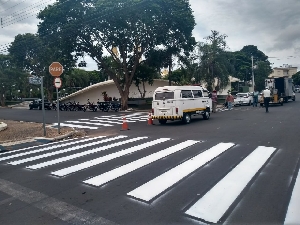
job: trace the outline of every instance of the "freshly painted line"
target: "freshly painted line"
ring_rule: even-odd
[[[197,143],[199,143],[199,141],[188,140],[186,141],[170,147],[137,160],[117,168],[107,172],[95,177],[93,177],[84,181],[84,183],[96,186],[100,186],[119,177],[138,169],[156,161],[182,150]]]
[[[97,225],[101,224],[110,225],[116,225],[115,223],[97,215],[84,210],[65,202],[58,200],[54,198],[20,185],[5,180],[0,178],[0,191],[7,194],[15,199],[26,203],[30,206],[34,207],[42,211],[70,224],[79,225]],[[24,220],[22,224],[25,224]]]
[[[73,121],[65,121],[68,123],[82,124],[93,125],[100,126],[98,125],[108,127],[110,126],[114,126],[109,124],[94,123],[87,122]]]
[[[52,142],[40,145],[28,147],[16,150],[6,152],[2,153],[1,152],[1,156],[8,154],[10,154],[22,151],[31,149],[36,148],[44,147],[50,145],[55,145],[66,142],[70,142],[72,140],[78,140],[78,138],[72,138],[74,139],[69,139],[56,142]]]
[[[80,119],[78,120],[89,121],[89,119],[88,119]]]
[[[293,191],[290,202],[289,204],[287,213],[284,224],[288,225],[293,224],[299,224],[300,218],[300,171],[299,169],[298,174]]]
[[[106,118],[112,117],[117,115],[109,115],[107,116],[100,116]]]
[[[60,123],[60,126],[68,127],[79,128],[86,129],[90,129],[95,130],[99,128],[97,127],[93,127],[78,125],[74,124]],[[54,123],[53,126],[57,126],[58,124],[59,123]]]
[[[148,138],[146,137],[138,137],[136,138],[130,139],[128,140],[115,143],[104,146],[86,151],[67,156],[52,160],[37,164],[36,165],[28,166],[25,168],[32,169],[38,169],[42,168],[56,164],[80,157],[85,156],[89,154],[91,154],[102,151],[107,150],[114,147],[121,146],[121,145],[137,141],[143,139]]]
[[[123,124],[121,122],[109,121],[107,119],[107,121],[100,118],[95,117],[95,119],[89,121],[96,122],[102,122],[106,123],[119,124]]]
[[[91,141],[99,138],[103,138],[106,136],[98,136],[100,137],[96,137],[85,139],[81,139],[77,141],[65,143],[66,144],[61,144],[61,143],[51,146],[34,150],[28,151],[21,153],[16,154],[5,157],[1,157],[0,160],[0,161],[4,161],[5,160],[19,157],[31,154],[42,152],[50,150],[57,148],[59,148],[76,144],[80,143],[85,142]]]
[[[124,138],[127,136],[116,136],[118,137],[110,138],[94,142],[89,143],[82,145],[77,145],[70,148],[64,149],[57,151],[44,154],[27,158],[15,161],[9,162],[8,163],[8,164],[13,165],[18,165],[27,162],[33,161],[39,159],[48,157],[64,153],[80,149],[87,147],[93,146],[99,144],[104,143],[122,138]]]
[[[219,182],[200,199],[184,213],[196,218],[202,219],[209,222],[217,223],[224,214],[250,181],[253,177],[272,155],[276,149],[272,147],[259,146],[248,156],[241,162]]]
[[[205,151],[179,165],[148,182],[132,191],[128,193],[128,195],[146,201],[150,201],[158,195],[178,182],[185,177],[212,160],[225,151],[234,146],[234,143],[219,143],[219,144]]]
[[[101,157],[72,166],[53,172],[51,172],[51,174],[62,177],[78,171],[83,170],[96,165],[118,158],[122,156],[130,154],[155,145],[161,143],[168,141],[171,138],[161,138],[159,139],[141,144],[127,149],[121,150],[117,152]]]

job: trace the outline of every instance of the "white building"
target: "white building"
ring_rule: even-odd
[[[297,67],[292,67],[291,65],[285,64],[284,63],[283,67],[277,67],[273,68],[273,72],[269,75],[270,79],[272,77],[287,77],[292,78],[292,77],[296,72],[297,74]]]
[[[87,87],[80,90],[60,99],[62,101],[73,101],[81,103],[79,104],[83,104],[87,103],[87,98],[91,102],[97,103],[98,99],[103,102],[103,92],[106,92],[107,96],[113,98],[117,98],[117,99],[121,98],[121,97],[117,88],[113,80],[109,80],[107,81],[101,82]],[[145,98],[151,98],[153,97],[153,93],[157,87],[166,86],[169,84],[168,81],[169,80],[155,79],[152,85],[145,83],[145,87],[146,93]],[[132,84],[130,87],[129,98],[141,98],[140,92],[136,86],[136,85]],[[143,91],[143,87],[140,87],[140,90]]]

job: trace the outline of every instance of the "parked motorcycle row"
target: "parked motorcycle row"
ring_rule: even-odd
[[[82,105],[78,102],[71,102],[63,103],[59,104],[59,110],[62,111],[81,111],[85,112],[88,110],[95,112],[98,110],[100,110],[103,112],[113,111],[117,112],[121,109],[121,105],[120,102],[115,101],[113,102],[100,102],[98,98],[97,104],[93,103],[95,102],[90,102],[89,99],[88,99],[86,104]],[[51,109],[57,110],[57,107],[55,103],[52,103]]]

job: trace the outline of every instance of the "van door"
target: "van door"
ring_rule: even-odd
[[[163,91],[159,91],[155,93],[153,102],[153,106],[154,112],[153,112],[155,116],[171,116],[175,114],[175,99],[174,101],[175,92],[170,90],[165,90]]]

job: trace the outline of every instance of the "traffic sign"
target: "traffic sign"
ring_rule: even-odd
[[[58,77],[57,76],[54,80],[54,85],[56,88],[60,88],[62,84],[62,80]]]
[[[52,76],[57,77],[59,77],[63,72],[63,66],[58,62],[53,62],[49,67],[49,72]]]

